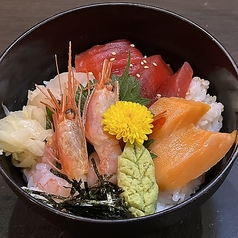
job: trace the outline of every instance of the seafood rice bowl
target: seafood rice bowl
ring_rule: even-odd
[[[44,85],[36,85],[36,89],[28,91],[28,101],[21,111],[11,112],[3,105],[7,117],[0,120],[1,133],[1,149],[7,155],[11,155],[13,164],[17,167],[22,168],[27,184],[23,189],[42,201],[54,207],[72,214],[86,216],[94,218],[123,218],[138,217],[152,214],[182,202],[194,194],[204,180],[205,172],[220,161],[232,146],[235,140],[235,133],[219,133],[222,126],[222,112],[224,108],[223,104],[216,102],[216,96],[210,96],[207,92],[209,81],[193,76],[193,70],[187,61],[175,74],[164,61],[160,55],[142,56],[140,51],[129,40],[120,39],[101,45],[96,45],[86,51],[75,55],[75,68],[72,67],[71,41],[69,48],[68,72],[60,73],[48,82],[44,81]],[[187,144],[183,140],[184,131],[180,132],[181,128],[189,129],[191,123],[196,130],[193,135],[185,139],[193,142],[183,153],[181,163],[178,157],[173,161],[169,152],[160,149],[167,140],[171,141],[169,145],[169,150],[177,150],[179,145],[175,143],[178,139],[182,150]],[[224,135],[225,144],[224,149],[221,141],[218,142],[223,152],[216,155],[214,161],[208,160],[201,164],[196,161],[201,160],[196,153],[195,149],[202,150],[202,156],[208,156],[211,152],[207,152],[207,147],[215,155],[213,137]],[[206,134],[211,133],[201,144],[198,140],[192,141],[196,131]],[[198,172],[187,172],[187,167],[176,173],[187,159],[186,167],[201,166]],[[164,177],[177,173],[176,182],[172,180],[165,181],[160,174],[164,169],[168,170]],[[154,77],[153,85],[158,88],[153,95],[149,83]],[[184,114],[192,119],[185,123]],[[176,164],[166,168],[167,161]],[[152,145],[146,146],[148,141],[152,141]],[[198,109],[198,114],[192,118],[191,114],[196,114]],[[164,78],[159,77],[166,71]],[[185,112],[180,110],[186,105]],[[99,208],[104,212],[100,215]],[[161,165],[157,168],[157,161]],[[133,90],[129,89],[131,83]],[[169,108],[174,108],[172,113]],[[136,86],[138,91],[134,93]],[[172,123],[173,129],[169,129]],[[83,209],[82,213],[77,210]],[[89,150],[90,145],[93,149]],[[58,63],[56,59],[56,68]]]
[[[235,116],[228,119],[227,115],[234,113],[235,105],[227,99],[226,92],[219,87],[218,82],[228,88],[237,82],[237,73],[232,60],[224,49],[212,36],[190,21],[162,9],[134,4],[122,4],[101,4],[73,9],[48,19],[22,35],[3,55],[0,62],[0,73],[7,80],[16,78],[23,83],[23,90],[14,89],[14,94],[2,95],[2,117],[0,127],[1,173],[15,193],[45,217],[74,230],[79,226],[89,231],[89,237],[95,234],[95,229],[87,228],[104,226],[124,236],[123,230],[132,229],[138,234],[148,234],[139,224],[148,224],[153,230],[176,222],[206,201],[218,188],[228,173],[235,158],[237,129]],[[103,22],[119,11],[130,12],[133,16],[128,15],[126,21],[115,23],[119,31],[109,35],[111,27],[98,22],[96,29],[103,32],[97,39],[90,40],[90,35],[77,25],[43,37],[39,45],[38,37],[42,31],[52,32],[52,28],[61,22],[72,23],[76,19],[82,21],[90,14],[103,17]],[[148,16],[144,20],[159,22],[163,19],[168,22],[168,27],[186,32],[192,32],[190,37],[201,40],[206,47],[199,63],[195,56],[200,42],[185,39],[183,34],[177,34],[180,39],[175,46],[172,39],[165,28],[152,24],[153,31],[145,32],[149,39],[135,33],[138,25],[147,23],[132,17],[138,15]],[[19,68],[20,55],[16,55],[14,62],[10,56],[15,48],[19,53],[24,49],[26,59],[30,54],[34,58],[39,55],[39,59],[27,63],[18,75],[16,71],[10,71],[2,65],[11,64],[13,68]],[[130,22],[134,26],[133,35],[125,23]],[[63,35],[57,44],[52,43],[58,34]],[[30,42],[34,50],[28,51],[24,46]],[[154,40],[154,33],[164,36],[158,41]],[[205,56],[213,54],[217,56],[211,60]],[[100,237],[108,237],[105,232],[101,230]],[[81,37],[77,37],[75,33],[80,31]],[[38,72],[37,77],[33,76],[33,72]]]

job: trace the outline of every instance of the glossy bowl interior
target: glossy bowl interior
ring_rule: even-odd
[[[194,75],[207,79],[211,82],[210,93],[217,95],[218,100],[225,105],[224,119],[222,131],[230,132],[237,128],[238,75],[237,66],[225,49],[214,37],[192,22],[172,12],[150,6],[126,3],[108,3],[81,7],[58,14],[36,25],[19,37],[3,54],[0,59],[0,100],[11,110],[21,109],[26,102],[27,90],[34,88],[35,83],[41,83],[54,77],[56,73],[54,55],[57,54],[60,72],[67,71],[68,44],[71,40],[73,54],[81,52],[97,44],[102,44],[117,39],[124,38],[133,42],[144,55],[161,54],[165,62],[169,63],[175,72],[185,61],[189,62],[194,70]],[[37,212],[54,223],[66,227],[72,231],[78,231],[86,237],[108,237],[112,235],[127,237],[136,237],[154,232],[160,228],[168,226],[178,221],[205,202],[220,186],[228,174],[237,155],[236,148],[233,148],[226,157],[207,173],[206,180],[200,189],[194,196],[182,203],[165,211],[148,216],[139,218],[120,220],[97,220],[73,216],[57,211],[38,202],[22,190],[21,186],[25,184],[20,170],[13,166],[9,158],[1,155],[0,164],[0,172],[14,192],[27,204]],[[4,117],[4,111],[0,108],[0,116]]]

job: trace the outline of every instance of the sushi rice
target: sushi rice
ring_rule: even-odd
[[[186,97],[187,100],[191,100],[200,101],[209,104],[211,108],[200,120],[196,126],[202,129],[211,131],[216,132],[220,130],[222,126],[222,119],[223,121],[222,113],[224,109],[224,105],[222,103],[215,101],[217,100],[216,96],[212,96],[207,93],[209,87],[210,81],[202,79],[198,77],[194,77],[192,80],[188,91]],[[156,211],[158,212],[178,204],[184,201],[193,195],[199,187],[205,180],[205,173],[198,178],[189,182],[188,184],[182,187],[176,189],[159,192],[157,207]]]

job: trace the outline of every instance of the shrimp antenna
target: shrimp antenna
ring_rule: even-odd
[[[55,56],[55,62],[56,68],[58,79],[60,89],[61,97],[63,93],[62,88],[60,75],[59,70],[58,61],[56,53]]]
[[[71,101],[73,101],[69,99],[72,97],[73,87],[74,82],[73,82],[72,83],[72,78],[73,76],[73,81],[74,81],[74,76],[72,74],[72,48],[71,41],[69,41],[69,45],[68,60],[68,100]]]
[[[69,45],[68,60],[68,72],[70,75],[71,77],[72,65],[72,58],[71,60],[72,56],[72,48],[71,41],[69,41]]]

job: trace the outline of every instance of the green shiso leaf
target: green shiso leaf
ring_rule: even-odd
[[[157,155],[151,152],[150,148],[149,148],[151,144],[155,141],[155,139],[151,139],[143,142],[145,143],[142,145],[144,145],[146,149],[148,149],[151,155],[152,159],[156,158],[157,156]]]
[[[119,100],[124,101],[129,101],[141,104],[142,105],[147,105],[151,100],[147,98],[143,98],[141,95],[140,90],[140,81],[135,78],[134,76],[130,76],[129,74],[130,66],[130,53],[129,56],[128,62],[126,68],[124,72],[121,76],[118,76],[112,75],[112,81],[118,81],[120,90],[119,93]]]
[[[92,82],[91,79],[88,84],[84,87],[85,86],[81,85],[80,86],[76,92],[75,97],[76,104],[77,104],[79,108],[80,106],[80,110],[81,114],[82,115],[85,103],[88,97],[91,93],[94,88],[94,86],[97,82],[95,78]],[[89,91],[88,89],[89,87]]]
[[[51,110],[47,107],[46,108],[46,113],[47,117],[46,124],[46,129],[51,129],[53,124],[53,119],[52,114],[53,116],[53,111]]]

